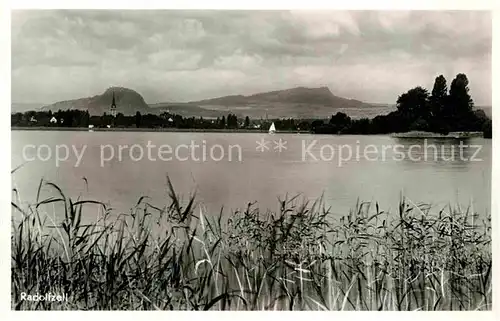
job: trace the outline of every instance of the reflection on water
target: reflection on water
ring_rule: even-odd
[[[465,169],[477,163],[485,163],[491,166],[491,142],[482,139],[472,138],[459,139],[439,138],[420,139],[416,138],[395,138],[396,144],[402,147],[400,148],[406,156],[402,160],[412,166],[416,164],[421,164],[427,166],[434,166],[438,169],[452,169],[456,170]]]
[[[26,144],[46,144],[53,148],[59,144],[68,144],[87,148],[80,164],[75,168],[75,156],[55,167],[54,162],[37,160],[28,163],[12,176],[14,186],[18,188],[23,200],[27,202],[36,198],[38,183],[42,177],[57,184],[70,196],[109,202],[118,211],[128,212],[141,196],[149,196],[151,203],[160,207],[167,205],[166,176],[170,177],[178,193],[185,198],[196,189],[198,202],[202,203],[212,213],[218,213],[223,206],[226,214],[237,208],[245,208],[248,202],[257,201],[260,208],[278,210],[278,197],[300,195],[305,199],[314,199],[323,195],[326,203],[331,206],[334,213],[345,214],[356,204],[357,200],[378,202],[381,209],[396,213],[401,192],[416,203],[423,202],[439,207],[460,204],[465,206],[472,204],[479,213],[489,212],[491,196],[491,140],[476,138],[464,140],[462,145],[478,145],[482,148],[476,153],[476,147],[462,148],[461,156],[460,141],[447,139],[427,139],[427,146],[436,145],[437,157],[425,157],[423,147],[426,142],[422,139],[398,139],[387,136],[366,136],[306,135],[278,134],[274,135],[241,133],[160,133],[136,132],[58,132],[12,131],[12,167],[23,164],[22,149]],[[180,144],[188,144],[192,141],[206,141],[207,146],[237,144],[241,147],[243,161],[185,161],[134,160],[127,158],[107,162],[102,168],[99,164],[100,145],[139,144],[145,146],[150,140],[155,146],[167,143],[173,146]],[[329,158],[332,151],[338,152],[339,146],[345,145],[362,150],[368,146],[375,146],[380,151],[383,146],[387,146],[385,161],[378,152],[374,160],[354,156],[339,163],[339,158],[320,159],[322,147],[324,156]],[[310,153],[319,159],[302,159],[302,146],[317,140]],[[287,149],[280,152],[274,150],[272,140],[287,140]],[[269,149],[263,152],[256,151],[256,142],[262,139],[270,140]],[[44,189],[42,197],[54,196],[54,190]],[[474,157],[483,161],[469,161]]]

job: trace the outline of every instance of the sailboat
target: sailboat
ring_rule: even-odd
[[[269,134],[274,134],[276,132],[276,128],[275,127],[274,122],[273,122],[270,127],[269,130]]]

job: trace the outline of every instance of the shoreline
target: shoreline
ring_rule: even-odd
[[[399,133],[395,133],[391,134],[392,137],[397,138],[449,138],[453,139],[468,138],[484,138],[483,132],[450,132],[446,135],[438,133],[422,131],[411,131],[409,132]]]
[[[11,126],[11,131],[17,130],[20,131],[67,131],[82,131],[95,132],[99,131],[130,132],[210,132],[233,133],[259,133],[266,134],[269,132],[266,130],[254,129],[211,129],[181,128],[111,128],[96,128],[90,129],[83,127],[56,127],[34,126]],[[293,134],[309,134],[312,132],[306,131],[298,131],[284,130],[276,133]]]
[[[96,128],[90,129],[83,127],[57,127],[35,126],[11,126],[11,131],[76,131],[99,132],[173,132],[196,133],[201,133],[205,132],[210,133],[253,133],[268,134],[268,130],[252,129],[207,129],[185,128],[116,128]],[[472,138],[479,138],[492,139],[490,138],[485,138],[482,132],[451,132],[446,135],[431,132],[415,131],[409,131],[411,132],[380,134],[366,134],[366,136],[377,136],[381,135],[388,136],[395,138],[440,138],[449,139]],[[316,134],[311,131],[280,130],[274,134],[302,134],[323,135],[325,134]],[[330,134],[334,136],[342,136],[342,134]],[[364,135],[362,134],[349,134],[352,135]]]

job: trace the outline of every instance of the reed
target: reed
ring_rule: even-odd
[[[378,204],[360,203],[343,217],[333,216],[321,198],[315,202],[300,202],[297,197],[280,200],[280,211],[261,211],[254,203],[229,215],[206,213],[201,205],[196,203],[194,195],[185,200],[179,199],[169,179],[168,184],[169,197],[166,207],[156,207],[141,197],[130,213],[114,216],[111,210],[98,201],[71,199],[55,184],[41,181],[36,203],[29,206],[21,206],[14,195],[12,234],[12,309],[21,310],[326,310],[490,310],[492,306],[492,278],[491,223],[489,217],[482,219],[469,209],[447,207],[436,212],[430,206],[413,204],[402,196],[397,213],[387,213],[379,209]],[[22,293],[63,293],[68,295],[68,302],[27,301],[20,298]],[[101,213],[95,222],[86,222],[84,213],[98,207]],[[41,187],[53,189],[55,197],[39,200]],[[61,210],[61,218],[57,219],[46,213],[51,206]]]

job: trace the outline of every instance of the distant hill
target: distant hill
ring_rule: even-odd
[[[279,90],[248,95],[233,95],[184,103],[160,103],[152,105],[153,109],[167,110],[187,116],[218,117],[232,113],[240,117],[248,116],[255,119],[262,118],[286,118],[290,117],[302,119],[311,118],[322,118],[329,117],[338,111],[342,111],[355,118],[376,116],[386,109],[387,105],[376,106],[356,100],[343,98],[333,95],[327,87],[308,88],[303,86],[284,90]]]
[[[269,92],[259,93],[247,96],[239,95],[234,95],[198,101],[190,102],[191,104],[204,105],[222,105],[220,106],[255,105],[272,103],[289,104],[303,104],[320,105],[338,108],[356,107],[369,106],[369,105],[357,100],[343,98],[333,95],[327,87],[312,88],[300,87],[290,89],[273,91]]]
[[[120,87],[110,87],[102,94],[91,97],[77,99],[57,102],[53,104],[42,107],[41,110],[46,111],[50,110],[54,112],[59,110],[76,109],[89,111],[90,115],[101,115],[105,112],[109,113],[113,95],[114,92],[117,108],[117,112],[126,115],[133,115],[138,111],[142,113],[146,113],[151,112],[151,108],[146,103],[143,97],[135,91],[131,89]]]
[[[42,106],[46,105],[42,103],[22,103],[12,102],[11,105],[11,112],[13,113],[20,112],[22,113],[28,111],[39,110]]]

